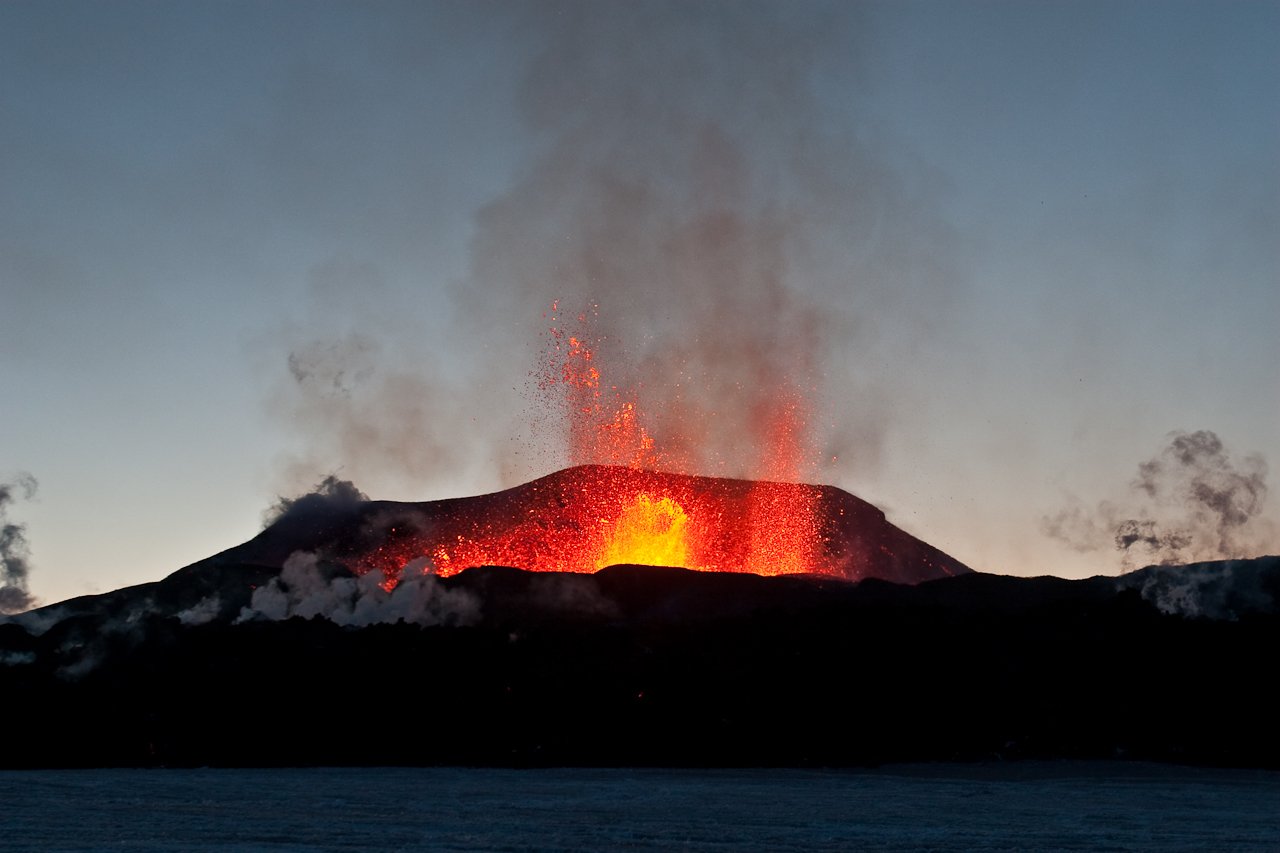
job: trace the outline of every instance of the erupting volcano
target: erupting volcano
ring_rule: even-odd
[[[981,574],[889,523],[880,509],[838,488],[803,483],[817,471],[803,381],[754,390],[751,424],[683,422],[697,404],[649,418],[643,394],[605,383],[594,337],[552,326],[549,363],[537,378],[573,465],[492,494],[416,503],[369,500],[350,484],[330,477],[316,492],[283,504],[281,514],[254,539],[147,584],[56,604],[0,621],[0,694],[30,697],[0,707],[0,726],[30,734],[0,757],[0,766],[277,764],[722,765],[840,765],[963,758],[1120,756],[1277,766],[1274,691],[1257,674],[1256,650],[1276,646],[1280,560],[1152,569],[1118,579],[1012,578]],[[425,708],[448,727],[400,726],[394,735],[350,736],[332,722],[366,718],[370,708]],[[738,429],[755,457],[724,460],[718,437]],[[1140,668],[1115,648],[1177,649],[1145,658]],[[706,469],[743,471],[757,479],[701,476]],[[246,738],[243,719],[275,720]],[[1198,690],[1186,692],[1186,672],[1196,672]]]
[[[359,574],[380,571],[389,590],[409,571],[448,577],[474,566],[499,565],[534,571],[587,573],[618,564],[668,566],[715,572],[828,575],[850,580],[874,577],[910,582],[967,572],[966,567],[887,524],[881,511],[837,489],[792,482],[816,470],[816,455],[810,447],[803,396],[789,386],[767,395],[754,424],[732,426],[758,437],[749,445],[763,456],[746,466],[769,476],[757,481],[696,476],[688,469],[706,461],[686,437],[676,434],[672,451],[647,427],[638,392],[607,384],[599,355],[600,338],[589,329],[595,313],[579,313],[570,329],[560,320],[558,303],[551,304],[547,357],[537,376],[537,388],[563,430],[572,467],[509,491],[475,498],[411,505],[386,505],[367,522],[362,537],[326,544],[326,552]]]

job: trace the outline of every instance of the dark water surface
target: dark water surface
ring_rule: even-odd
[[[568,851],[609,850],[777,851],[806,850],[1280,850],[1280,772],[1212,770],[1125,763],[1103,764],[1064,762],[991,765],[909,765],[870,770],[751,770],[378,768],[0,771],[0,849],[17,851],[128,850],[438,850]]]

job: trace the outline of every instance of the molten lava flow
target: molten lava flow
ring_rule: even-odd
[[[643,491],[626,507],[607,532],[605,546],[597,562],[597,568],[623,564],[684,567],[690,562],[689,518],[681,505],[671,498],[665,496],[656,498]]]

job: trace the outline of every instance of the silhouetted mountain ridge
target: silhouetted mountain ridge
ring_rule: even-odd
[[[0,621],[0,725],[11,733],[0,766],[364,764],[495,764],[840,765],[916,760],[988,760],[994,758],[1119,758],[1280,767],[1279,703],[1267,675],[1280,640],[1280,556],[1152,568],[1117,577],[1021,578],[965,571],[912,584],[871,577],[856,581],[825,575],[766,576],[620,564],[589,574],[478,566],[449,577],[414,576],[388,593],[377,574],[356,577],[341,552],[385,540],[385,525],[401,523],[407,505],[358,500],[287,513],[259,537],[148,584],[66,601]],[[489,500],[486,512],[526,500],[517,490]],[[432,512],[475,506],[464,501],[427,504]]]

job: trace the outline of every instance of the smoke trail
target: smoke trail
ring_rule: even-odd
[[[833,464],[873,466],[887,431],[886,378],[871,369],[943,316],[955,276],[948,271],[954,237],[938,215],[931,188],[896,169],[884,145],[835,122],[815,80],[841,65],[841,111],[856,110],[866,81],[847,58],[872,37],[862,11],[841,4],[564,2],[517,6],[521,34],[531,45],[518,102],[530,152],[511,185],[477,214],[469,271],[450,292],[452,352],[469,356],[461,363],[412,362],[413,337],[390,312],[419,313],[424,307],[384,300],[376,269],[327,269],[349,284],[316,289],[331,321],[290,343],[289,374],[273,401],[278,413],[301,429],[305,441],[290,470],[294,481],[340,464],[362,479],[428,482],[464,471],[478,459],[509,482],[571,462],[567,428],[514,392],[536,368],[536,345],[547,327],[542,315],[556,298],[567,315],[591,315],[590,337],[610,391],[635,405],[670,468],[717,475],[807,480]]]
[[[1256,452],[1234,460],[1219,437],[1209,430],[1169,433],[1169,443],[1149,460],[1140,463],[1127,495],[1120,501],[1104,501],[1092,510],[1076,505],[1043,520],[1043,532],[1083,552],[1111,546],[1122,554],[1122,567],[1128,569],[1144,563],[1170,563],[1253,556],[1274,545],[1275,529],[1260,515],[1267,493],[1265,460]]]
[[[30,551],[26,536],[26,526],[8,521],[8,506],[18,498],[14,496],[20,493],[23,499],[31,499],[35,494],[39,485],[31,474],[23,473],[18,475],[12,483],[0,483],[0,614],[15,613],[30,609],[34,604],[34,600],[27,590]]]

